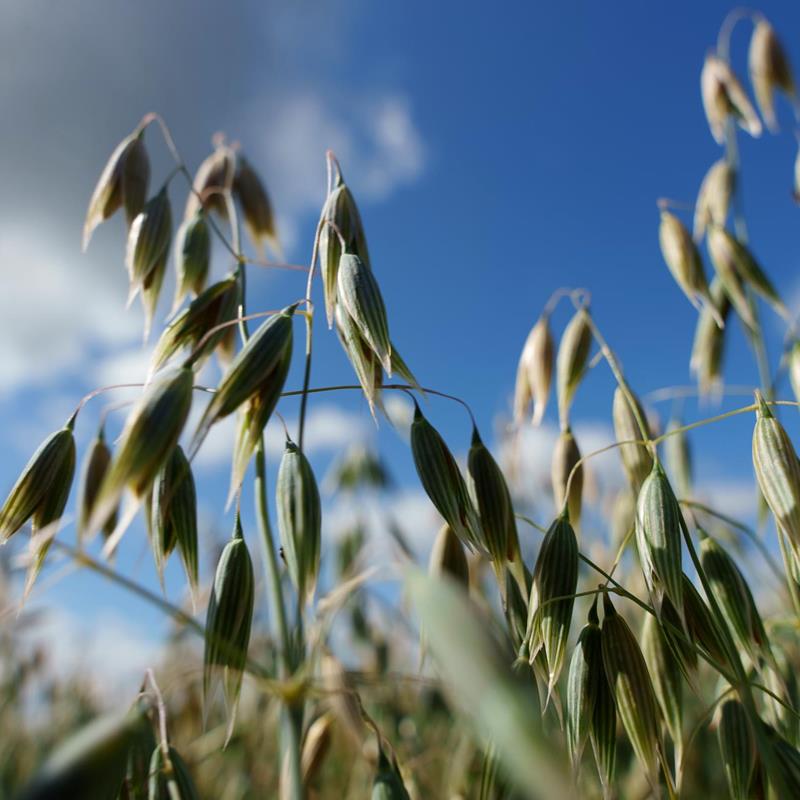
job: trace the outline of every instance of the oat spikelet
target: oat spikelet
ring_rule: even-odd
[[[545,313],[539,319],[531,330],[527,338],[518,364],[514,400],[514,415],[516,424],[520,424],[533,401],[532,425],[539,426],[543,417],[549,396],[553,367],[554,343],[549,324],[549,315]]]
[[[694,337],[690,363],[690,369],[697,379],[701,395],[708,395],[719,391],[722,386],[722,361],[724,353],[725,331],[719,328],[709,309],[704,309],[699,316]],[[725,320],[730,312],[731,305],[720,278],[714,277],[710,287],[711,297],[720,317]]]
[[[775,134],[779,130],[775,113],[774,94],[776,89],[783,91],[795,105],[797,100],[794,80],[787,55],[771,25],[764,17],[760,17],[754,28],[749,47],[749,70],[758,105],[768,129]]]
[[[746,711],[738,698],[729,698],[720,704],[715,714],[714,720],[723,768],[732,800],[748,800],[752,797],[751,790],[756,764],[756,749],[755,740]]]
[[[567,326],[560,341],[557,358],[557,392],[560,424],[563,430],[569,426],[569,412],[573,397],[586,369],[592,340],[591,328],[588,321],[588,310],[582,307],[575,314]]]
[[[551,479],[556,511],[560,512],[566,507],[570,521],[576,529],[579,525],[581,516],[583,485],[583,465],[578,466],[573,476],[569,489],[569,496],[566,495],[568,479],[572,471],[581,459],[581,452],[570,428],[561,431],[554,447],[551,465]]]
[[[722,146],[725,142],[725,128],[729,116],[733,117],[739,126],[748,132],[751,136],[758,137],[762,131],[762,125],[743,87],[727,63],[713,53],[709,53],[706,57],[701,75],[701,93],[704,108],[711,132],[716,142]]]
[[[612,406],[612,416],[616,442],[644,441],[650,438],[650,432],[641,430],[637,417],[630,405],[627,393],[619,386],[615,389]],[[653,463],[652,455],[648,447],[642,444],[623,444],[618,448],[626,475],[633,491],[637,493],[645,479],[651,471]],[[647,419],[643,409],[638,399],[632,391],[627,389],[634,401],[639,415],[643,420]]]
[[[722,158],[713,164],[704,177],[700,187],[695,207],[693,232],[695,241],[700,242],[704,235],[709,224],[714,224],[724,228],[727,219],[735,178],[735,173],[726,159]]]

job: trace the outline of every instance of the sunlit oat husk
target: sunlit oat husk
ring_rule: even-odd
[[[643,656],[635,636],[625,621],[615,610],[607,594],[604,594],[604,617],[601,630],[601,646],[603,662],[618,714],[638,760],[645,770],[652,785],[656,784],[658,769],[658,754],[662,747],[660,714],[650,676]]]
[[[346,253],[341,256],[338,272],[337,283],[338,299],[354,322],[362,336],[378,358],[388,375],[392,375],[391,348],[386,311],[380,290],[371,270],[358,256]]]
[[[336,183],[326,200],[321,213],[319,239],[319,259],[324,291],[326,311],[329,327],[333,327],[334,314],[337,298],[337,276],[341,255],[345,252],[357,255],[366,266],[370,268],[370,262],[365,235],[360,215],[351,191],[339,173],[336,179]],[[339,234],[344,240],[344,252],[342,249]],[[336,227],[326,224],[331,221]]]
[[[553,368],[554,344],[549,324],[549,315],[543,314],[531,330],[527,338],[518,364],[514,400],[515,423],[520,424],[533,401],[532,424],[537,426],[541,423],[546,407],[550,389]]]
[[[707,172],[701,184],[695,206],[693,233],[695,241],[699,242],[703,237],[707,228],[711,223],[724,228],[727,219],[735,178],[735,173],[726,159],[722,158],[715,162]]]
[[[165,763],[163,749],[159,743],[153,751],[149,766],[148,795],[148,800],[199,800],[199,794],[186,764],[174,747],[168,747],[169,765]]]
[[[205,159],[197,170],[193,184],[193,190],[189,193],[184,213],[184,220],[194,217],[200,208],[204,208],[207,212],[214,211],[223,219],[227,219],[228,213],[224,195],[224,191],[232,191],[236,165],[236,156],[232,149],[223,145],[216,148],[214,152]]]
[[[204,210],[198,209],[197,213],[183,222],[178,229],[175,242],[175,264],[177,281],[175,298],[173,308],[177,309],[187,294],[198,296],[205,288],[210,267],[211,241],[210,230]]]
[[[578,575],[578,548],[574,531],[565,515],[560,515],[552,524],[544,537],[534,569],[529,607],[528,634],[531,665],[542,650],[547,668],[548,696],[552,693],[562,670],[571,621]]]
[[[682,587],[683,582],[682,565],[682,534],[685,524],[680,508],[661,464],[655,461],[651,472],[642,485],[637,502],[636,537],[639,555],[646,584],[654,603],[663,591],[668,596],[675,608],[682,612],[683,608]]]
[[[758,404],[756,423],[753,435],[752,446],[753,463],[758,484],[761,492],[782,531],[789,538],[796,548],[800,547],[800,465],[794,448],[786,432],[781,424],[774,416],[759,393],[755,398]]]
[[[681,420],[675,418],[668,424],[667,433],[671,434],[664,441],[666,461],[669,473],[676,488],[678,496],[682,499],[689,499],[692,495],[692,464],[691,451],[687,434],[682,428]]]
[[[708,307],[712,314],[717,314],[710,297],[708,285],[700,253],[688,230],[678,218],[668,211],[662,209],[660,218],[659,241],[663,257],[673,277],[686,296],[696,309]],[[717,323],[722,327],[725,323],[719,318]]]
[[[92,514],[101,485],[108,470],[112,457],[111,452],[105,440],[104,430],[101,428],[94,440],[90,444],[83,462],[77,506],[78,520],[78,532],[79,540],[83,540]],[[110,536],[116,526],[117,520],[117,513],[116,508],[106,522],[102,529],[105,536]]]
[[[719,391],[722,385],[722,364],[725,340],[725,331],[719,328],[709,309],[704,309],[699,316],[695,333],[690,363],[690,369],[697,378],[701,394],[706,395]],[[709,287],[712,299],[721,319],[726,319],[730,312],[731,305],[722,283],[716,276]]]
[[[237,165],[233,183],[233,190],[241,206],[246,227],[255,247],[261,252],[265,241],[277,254],[281,253],[277,234],[273,210],[269,197],[261,179],[246,159],[240,153],[237,158]]]
[[[756,749],[755,740],[747,713],[739,700],[732,697],[725,700],[718,706],[714,719],[722,763],[728,787],[732,800],[749,800],[752,796],[751,789],[756,762]]]
[[[627,394],[619,385],[615,390],[613,398],[612,415],[616,442],[626,442],[644,441],[650,438],[650,431],[642,431],[636,415],[631,407]],[[623,444],[618,448],[626,475],[633,491],[637,492],[652,469],[653,460],[651,452],[647,446],[642,444]],[[638,414],[643,420],[647,419],[643,409],[637,397],[628,388],[628,392],[635,402]]]
[[[238,283],[235,276],[231,274],[206,289],[165,328],[154,349],[151,360],[150,373],[152,375],[177,354],[187,348],[191,351],[190,360],[193,366],[201,363],[209,355],[220,342],[229,328],[222,328],[209,336],[200,348],[197,347],[210,331],[224,323],[236,319],[239,296]]]
[[[683,673],[665,634],[656,618],[650,614],[646,614],[641,636],[642,653],[652,681],[653,689],[674,747],[676,775],[681,773],[683,747]]]
[[[566,506],[570,522],[577,528],[580,523],[582,504],[583,482],[583,465],[578,466],[573,475],[569,488],[569,497],[566,496],[567,484],[571,473],[581,459],[581,454],[575,438],[571,430],[568,428],[561,431],[555,445],[551,463],[551,479],[555,508],[558,514]]]
[[[383,380],[383,372],[380,362],[366,341],[361,335],[355,322],[340,304],[335,309],[336,333],[355,372],[369,406],[371,414],[375,417],[375,408],[382,409],[381,391]]]
[[[267,409],[267,418],[277,402],[285,380],[287,355],[291,358],[292,344],[292,318],[297,305],[292,305],[268,318],[250,338],[234,359],[226,371],[202,416],[189,449],[191,459],[197,451],[212,425],[235,411],[250,399],[258,398],[263,409]]]
[[[254,604],[254,579],[252,563],[243,535],[238,515],[232,537],[223,550],[217,565],[207,613],[204,657],[203,696],[204,707],[207,711],[217,684],[221,681],[228,717],[227,739],[232,733],[250,636]]]
[[[468,482],[481,523],[482,538],[481,545],[489,553],[498,576],[509,555],[509,533],[511,526],[515,525],[514,512],[510,492],[501,469],[482,441],[477,428],[473,426],[472,442],[468,457]]]
[[[307,602],[313,597],[319,570],[321,526],[321,507],[318,486],[310,464],[305,456],[292,441],[287,439],[277,478],[276,497],[276,509],[280,538],[290,577],[300,597]]]
[[[779,131],[775,112],[774,95],[776,89],[781,90],[796,104],[796,91],[789,60],[773,28],[765,18],[760,17],[754,28],[749,47],[749,72],[758,105],[767,127],[773,133]]]
[[[75,449],[72,419],[66,426],[52,434],[40,445],[19,476],[0,510],[0,543],[6,541],[30,520],[34,520],[34,527],[41,528],[57,519],[61,516],[71,482],[70,472],[74,471]],[[54,514],[57,505],[61,505],[61,510]]]
[[[105,526],[111,513],[116,510],[123,490],[128,486],[139,499],[143,497],[149,489],[157,473],[174,448],[183,429],[191,406],[193,386],[193,374],[190,369],[184,368],[171,371],[152,383],[145,391],[128,416],[115,453],[98,493],[87,531],[90,535]]]
[[[730,261],[741,279],[773,306],[776,312],[785,319],[789,319],[789,312],[771,282],[750,251],[725,229],[713,225],[709,232],[709,247],[712,252],[712,257],[721,260]]]
[[[166,183],[159,192],[149,200],[131,225],[127,242],[126,261],[132,296],[139,289],[149,275],[161,262],[166,263],[171,236],[172,223],[170,203]]]
[[[471,549],[484,549],[481,543],[483,539],[478,516],[475,510],[463,477],[455,459],[438,431],[428,422],[415,401],[415,410],[410,436],[412,453],[416,469],[424,490],[433,504],[461,541]]]
[[[190,585],[194,592],[198,581],[198,545],[196,488],[190,465],[180,446],[176,446],[155,478],[152,491],[151,522],[152,545],[158,571],[162,576],[166,560],[177,546]]]
[[[725,130],[728,118],[732,116],[738,125],[748,132],[751,136],[758,137],[762,131],[761,123],[744,89],[728,64],[716,55],[709,53],[706,57],[701,75],[701,92],[704,109],[712,134],[716,142],[721,145],[725,143]]]
[[[574,771],[577,773],[581,761],[581,757],[591,728],[597,697],[599,680],[605,680],[600,640],[601,636],[595,598],[591,604],[587,623],[581,630],[570,661],[567,683],[566,708],[566,732],[568,748]]]
[[[86,800],[101,800],[105,798],[116,797],[126,776],[129,754],[142,743],[152,738],[145,705],[137,703],[132,710],[97,718],[60,743],[17,796],[21,800],[54,800],[58,798],[82,798]]]
[[[557,372],[557,389],[559,416],[562,429],[568,427],[569,412],[573,397],[585,371],[591,346],[592,334],[588,319],[588,310],[582,307],[572,318],[564,332],[559,345],[556,368]]]
[[[731,244],[733,238],[723,229],[712,225],[708,230],[707,241],[709,251],[714,268],[728,298],[742,321],[750,330],[754,330],[757,324],[752,306],[745,292],[744,279],[739,270],[736,258],[736,253]]]
[[[143,130],[138,128],[116,147],[105,166],[92,195],[89,205],[84,226],[82,248],[86,250],[94,230],[100,223],[109,218],[124,204],[128,223],[141,211],[146,195],[149,178],[149,163],[143,141]]]

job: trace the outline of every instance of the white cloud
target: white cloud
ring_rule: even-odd
[[[23,636],[31,646],[44,646],[51,668],[60,679],[70,675],[79,676],[94,688],[100,700],[109,703],[129,700],[137,691],[147,667],[156,667],[163,642],[134,624],[129,616],[110,610],[83,618],[70,611],[51,607],[42,614]]]

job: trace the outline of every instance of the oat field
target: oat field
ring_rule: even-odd
[[[709,414],[661,424],[646,387],[629,383],[622,364],[637,340],[608,341],[592,314],[591,287],[548,287],[525,341],[507,343],[519,356],[509,420],[499,435],[470,408],[470,398],[448,394],[447,373],[418,381],[412,352],[398,349],[390,321],[406,312],[381,291],[381,265],[370,258],[368,221],[358,211],[359,188],[332,151],[317,154],[328,185],[306,265],[284,264],[267,175],[248,159],[248,145],[217,136],[212,152],[195,170],[185,162],[167,113],[147,112],[99,168],[83,231],[84,251],[99,226],[116,215],[125,218],[128,238],[118,246],[130,287],[118,305],[142,304],[151,362],[145,384],[103,386],[74,401],[74,410],[31,450],[0,510],[0,695],[0,797],[40,800],[315,798],[426,799],[800,797],[800,461],[784,423],[800,402],[800,336],[790,298],[781,295],[747,234],[738,140],[791,135],[800,101],[780,33],[757,11],[732,11],[698,74],[698,93],[719,158],[684,191],[695,203],[655,197],[653,234],[676,288],[697,311],[693,350],[685,355]],[[367,555],[368,521],[334,542],[324,535],[327,497],[304,449],[309,407],[339,393],[360,394],[377,426],[398,424],[387,411],[388,396],[407,399],[409,457],[441,528],[430,530],[430,563],[422,563],[399,529],[389,534],[380,559]],[[171,619],[171,637],[124,706],[101,709],[81,676],[44,673],[42,655],[17,645],[35,618],[26,601],[55,568],[65,565],[99,576]],[[740,416],[750,420],[755,504],[747,520],[706,502],[692,456],[694,431]],[[226,420],[235,420],[227,501],[216,510],[230,534],[220,548],[207,553],[198,534],[198,499],[206,490],[192,468],[208,437]],[[551,415],[560,430],[550,453],[552,483],[532,512],[516,497],[525,433]],[[591,452],[578,439],[572,409],[592,370],[611,370],[617,389],[601,399],[617,441]],[[172,559],[186,575],[180,594],[151,592],[115,557],[123,537],[144,536],[159,576]],[[391,469],[379,451],[353,447],[327,478],[338,492],[382,491]],[[263,309],[250,301],[246,279],[253,269],[304,270],[306,290]],[[740,405],[717,410],[727,394],[723,355],[736,328],[752,353],[752,378]],[[336,386],[314,382],[315,342],[336,336],[352,369]],[[611,498],[596,502],[596,469],[618,458],[626,484]],[[448,442],[431,422],[434,403],[463,422],[463,439]],[[286,443],[279,463],[267,463],[264,432],[268,422],[281,428]],[[783,353],[769,358],[763,330],[774,317],[785,332]],[[748,37],[745,76],[730,66],[733,29]],[[150,168],[153,149],[166,148],[173,165],[164,175]],[[172,314],[162,328],[156,309],[174,291]],[[800,158],[785,180],[800,199]],[[93,431],[90,446],[76,449],[77,426]],[[285,402],[300,403],[296,426],[285,421]],[[603,535],[582,522],[590,512],[602,520]],[[203,382],[207,363],[217,363],[219,380]],[[242,503],[254,503],[256,525],[247,525]],[[301,364],[301,385],[287,381],[292,364]],[[29,687],[45,682],[46,689],[33,704]]]

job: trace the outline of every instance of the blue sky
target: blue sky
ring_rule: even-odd
[[[692,203],[706,168],[720,155],[704,120],[699,91],[699,68],[730,5],[718,2],[616,3],[612,10],[593,2],[483,4],[375,3],[358,0],[332,4],[240,2],[227,4],[82,2],[67,7],[39,0],[21,4],[0,0],[0,98],[9,121],[0,134],[6,188],[0,201],[0,261],[6,281],[0,304],[0,448],[0,488],[6,489],[45,433],[61,424],[78,397],[98,384],[141,372],[140,312],[124,312],[123,225],[118,219],[98,230],[86,257],[78,252],[82,220],[94,182],[109,152],[147,110],[164,114],[190,167],[197,167],[217,129],[238,140],[271,189],[291,262],[306,263],[324,190],[324,151],[333,146],[362,209],[375,270],[388,306],[392,338],[423,383],[468,399],[487,437],[509,411],[516,364],[525,336],[554,288],[579,285],[591,290],[593,314],[638,393],[691,381],[687,367],[696,314],[672,281],[658,251],[656,197],[667,196]],[[799,295],[797,209],[790,195],[796,146],[788,104],[780,103],[781,136],[741,137],[744,201],[754,251],[796,313]],[[740,418],[694,437],[699,481],[740,490],[751,478],[749,418]],[[98,607],[124,615],[145,636],[158,629],[157,615],[83,574],[61,581],[40,598],[79,619],[94,619]],[[355,396],[311,398],[320,443],[312,454],[319,474],[349,438],[375,437],[365,403]],[[412,523],[416,542],[434,537],[437,519],[419,497],[407,446],[384,422],[377,439],[401,488],[392,508]],[[601,364],[577,394],[574,411],[591,443],[607,436],[613,381]],[[276,307],[303,295],[302,275],[252,272],[250,310]],[[334,336],[317,324],[313,385],[351,382],[351,371]],[[227,479],[223,436],[220,456],[200,466],[204,513],[225,534],[231,522],[220,510]],[[787,1],[758,4],[779,31],[794,63],[800,65],[800,7]],[[458,408],[434,399],[428,412],[458,454],[468,447],[468,420]],[[753,385],[756,371],[738,325],[732,327],[726,381]],[[153,587],[155,578],[136,527],[123,546],[119,564]],[[742,23],[733,39],[734,68],[744,74],[749,26]],[[147,134],[156,176],[170,169],[163,146],[153,129]],[[531,439],[533,470],[548,462],[549,438]],[[764,308],[774,366],[783,330]],[[78,425],[81,444],[91,435],[97,404]],[[683,415],[691,420],[715,411],[688,401]],[[171,195],[178,210],[186,196],[176,180]],[[218,252],[214,270],[220,276],[229,265]],[[169,589],[178,598],[181,583],[175,570]],[[543,495],[537,509],[546,518],[550,501]],[[564,309],[554,319],[557,331],[568,319]],[[299,360],[288,384],[300,385]],[[345,520],[347,511],[337,507],[330,517]]]

